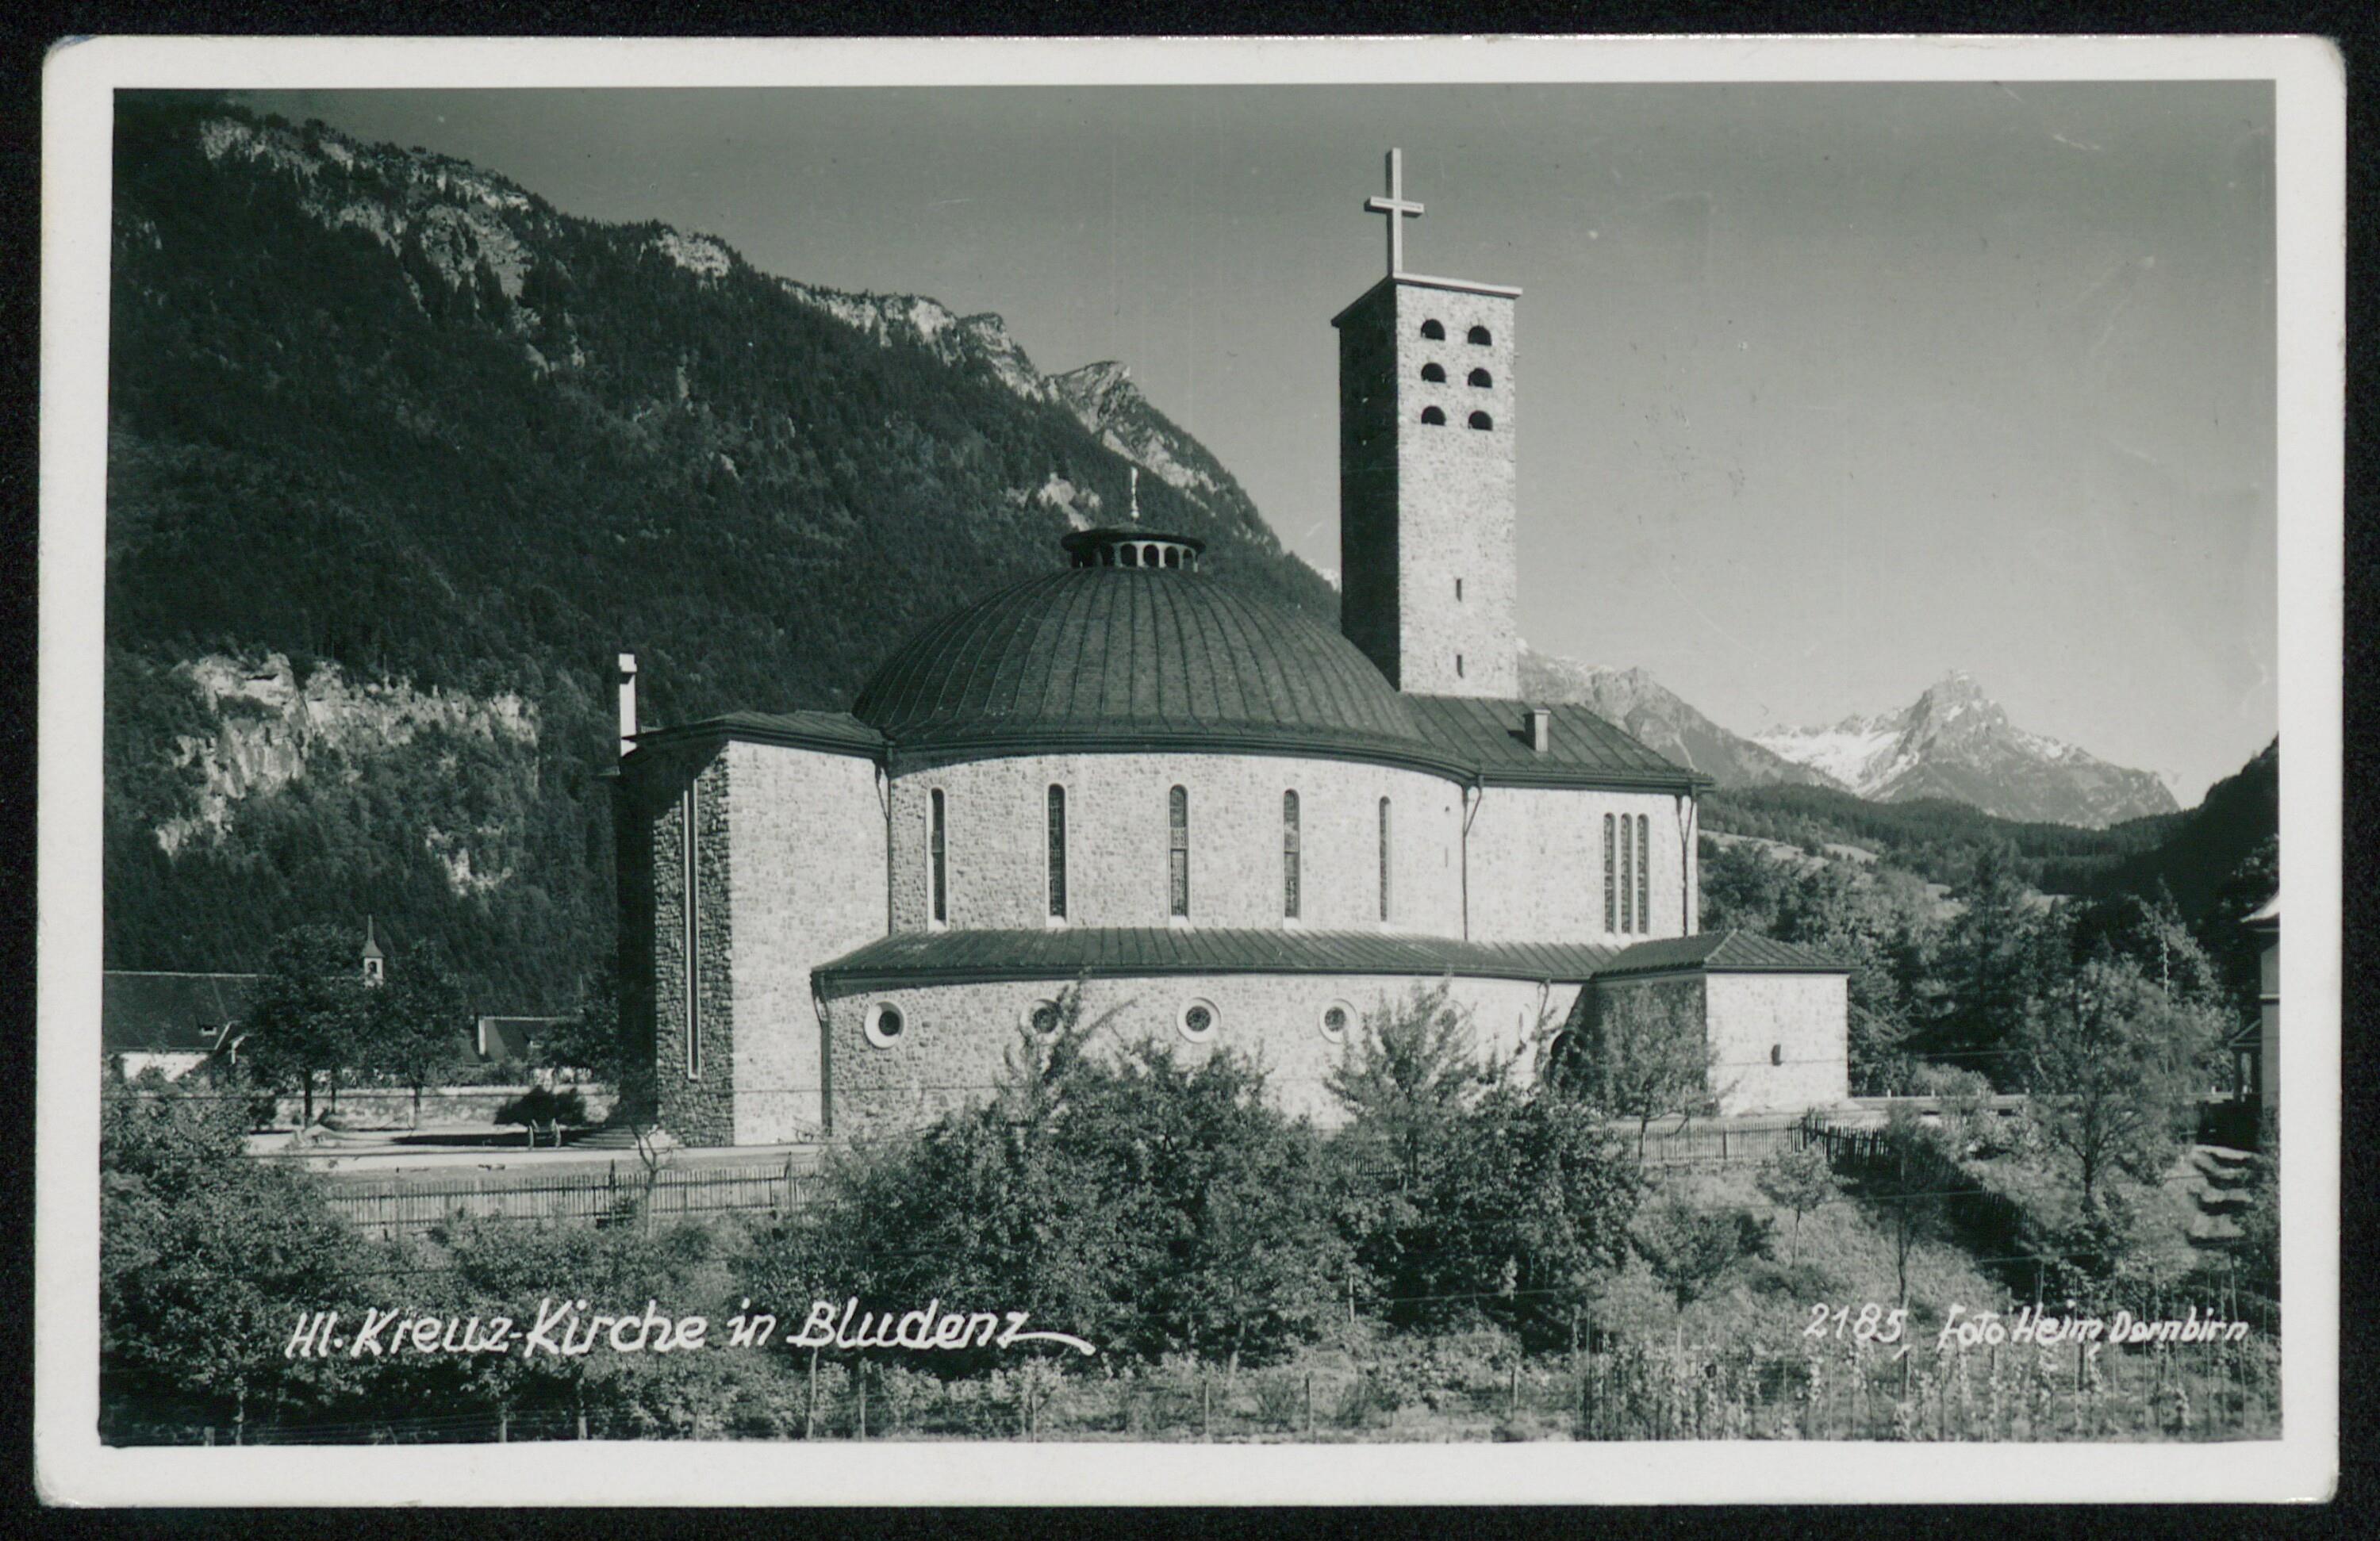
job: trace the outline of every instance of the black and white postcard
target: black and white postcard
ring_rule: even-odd
[[[497,42],[92,39],[54,53],[44,102],[38,1448],[42,1492],[63,1504],[2321,1499],[2337,1472],[2343,76],[2318,40],[2232,40]]]

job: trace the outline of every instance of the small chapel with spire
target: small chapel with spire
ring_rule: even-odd
[[[1517,287],[1409,271],[1402,155],[1390,151],[1386,191],[1363,204],[1387,222],[1387,270],[1331,320],[1337,333],[1342,596],[1338,627],[1255,601],[1201,573],[1202,540],[1140,527],[1136,495],[1124,526],[1066,533],[1047,573],[981,595],[892,649],[847,711],[759,710],[650,727],[637,716],[635,657],[621,654],[617,827],[623,1015],[651,1067],[662,1127],[689,1145],[768,1143],[913,1127],[994,1092],[1018,1034],[1055,1031],[1070,991],[1124,1038],[1158,1037],[1192,1059],[1227,1049],[1261,1058],[1282,1104],[1326,1122],[1341,1115],[1326,1082],[1370,1018],[1418,989],[1442,988],[1469,1023],[1476,1050],[1524,1078],[1562,1074],[1593,1056],[1620,1013],[1657,1011],[1704,1038],[1716,1110],[1794,1112],[1846,1097],[1847,973],[1838,962],[1787,944],[1698,928],[1698,796],[1710,783],[1582,706],[1523,699],[1518,674]]]

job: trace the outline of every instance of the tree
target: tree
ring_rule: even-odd
[[[1705,1209],[1682,1195],[1673,1195],[1638,1217],[1633,1236],[1635,1247],[1682,1308],[1706,1293],[1736,1260],[1760,1246],[1763,1237],[1762,1222],[1742,1208]]]
[[[1411,1214],[1412,1230],[1395,1254],[1402,1263],[1386,1292],[1408,1299],[1402,1317],[1426,1319],[1481,1314],[1543,1339],[1567,1331],[1629,1254],[1629,1224],[1645,1188],[1641,1167],[1609,1130],[1601,1109],[1555,1090],[1500,1085],[1460,1112],[1447,1131],[1448,1142]]]
[[[1776,1206],[1790,1210],[1793,1218],[1789,1266],[1798,1265],[1798,1233],[1803,1216],[1837,1197],[1840,1190],[1822,1146],[1812,1145],[1791,1150],[1780,1149],[1761,1163],[1754,1177],[1760,1193]]]
[[[1416,1190],[1425,1181],[1430,1160],[1444,1148],[1446,1133],[1483,1083],[1467,1013],[1450,1001],[1447,983],[1415,986],[1411,995],[1399,1002],[1383,1001],[1366,1017],[1343,1047],[1341,1061],[1327,1075],[1326,1086],[1352,1115],[1345,1135],[1352,1146],[1370,1146],[1388,1159],[1404,1191]]]
[[[1947,995],[1937,1047],[2005,1082],[2014,1044],[2046,983],[2048,955],[2056,950],[2026,887],[2018,876],[2014,849],[1998,843],[1984,847],[1961,894],[1964,907],[1946,929],[1937,963]]]
[[[261,1403],[298,1399],[315,1374],[336,1374],[335,1366],[289,1361],[283,1353],[302,1313],[336,1309],[352,1320],[365,1249],[351,1231],[328,1211],[311,1174],[249,1159],[240,1152],[245,1122],[237,1102],[185,1088],[151,1072],[131,1085],[110,1085],[103,1093],[101,1132],[101,1377],[107,1405],[145,1414],[195,1413],[208,1421],[242,1421]]]
[[[1662,982],[1595,992],[1581,1004],[1590,1020],[1589,1046],[1570,1078],[1606,1111],[1639,1123],[1638,1157],[1642,1159],[1651,1122],[1674,1112],[1687,1118],[1710,1104],[1716,1092],[1711,1083],[1716,1056],[1705,1035],[1700,982]]]
[[[619,1017],[616,965],[607,960],[588,972],[581,979],[575,1009],[535,1046],[539,1062],[548,1068],[579,1070],[601,1084],[619,1089],[627,1073],[630,1058]]]
[[[2034,1017],[2022,1039],[2024,1073],[2036,1122],[2046,1144],[2068,1159],[2085,1212],[2096,1207],[2104,1181],[2118,1171],[2147,1182],[2159,1176],[2194,1110],[2207,1056],[2221,1034],[2218,1014],[2203,1004],[2170,998],[2131,960],[2109,954],[2085,964],[2065,991]]]
[[[365,1019],[367,1062],[372,1070],[410,1089],[413,1098],[412,1123],[419,1128],[424,1088],[444,1079],[465,1060],[471,1013],[463,993],[434,945],[411,948],[402,960],[391,960],[388,983],[370,990]]]
[[[1895,1102],[1888,1111],[1881,1150],[1862,1175],[1862,1194],[1886,1209],[1887,1229],[1892,1244],[1900,1304],[1907,1305],[1909,1298],[1909,1266],[1918,1244],[1941,1231],[1949,1199],[1959,1174],[1939,1128],[1929,1126],[1909,1104]]]
[[[302,1126],[311,1126],[316,1078],[328,1076],[334,1106],[339,1079],[361,1063],[374,1012],[374,989],[364,981],[358,963],[361,940],[344,928],[310,924],[277,937],[249,1011],[241,1051],[254,1073],[269,1086],[299,1087],[303,1098]]]

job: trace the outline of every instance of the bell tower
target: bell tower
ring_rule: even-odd
[[[1388,193],[1364,206],[1388,218],[1388,274],[1332,320],[1339,334],[1342,632],[1403,692],[1512,698],[1519,695],[1516,629],[1514,315],[1518,288],[1410,273],[1404,267],[1403,222],[1424,212],[1402,195],[1401,151],[1388,155]]]

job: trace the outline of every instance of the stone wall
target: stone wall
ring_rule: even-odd
[[[659,1122],[682,1143],[695,1146],[729,1145],[735,1138],[732,902],[730,830],[730,763],[722,746],[698,754],[684,753],[639,769],[638,822],[650,854],[651,1028]],[[685,842],[689,797],[695,822],[694,963],[689,970]],[[690,977],[696,1009],[690,1035],[687,1004]]]
[[[1168,793],[1177,783],[1189,791],[1190,925],[1274,928],[1283,925],[1282,793],[1294,788],[1300,796],[1301,926],[1318,930],[1378,929],[1378,800],[1391,799],[1391,900],[1389,929],[1451,937],[1461,936],[1460,787],[1437,776],[1342,760],[1243,755],[1105,754],[1022,757],[956,764],[899,774],[892,786],[892,922],[898,931],[929,927],[930,791],[945,791],[949,926],[954,928],[1036,928],[1048,924],[1047,787],[1067,788],[1068,924],[1100,927],[1152,927],[1171,924]]]
[[[1585,1020],[1585,1011],[1608,1012],[1627,997],[1658,1002],[1698,1023],[1713,1055],[1708,1083],[1720,1114],[1795,1113],[1847,1098],[1847,978],[1840,974],[1694,972],[1598,979],[1572,1026]]]
[[[1037,1002],[1054,1001],[1074,981],[1050,979],[839,992],[826,1002],[834,1133],[841,1139],[909,1129],[990,1097],[1021,1046],[1021,1031]],[[1323,1081],[1344,1050],[1323,1032],[1323,1013],[1336,1003],[1356,1023],[1438,981],[1391,976],[1235,975],[1090,979],[1084,986],[1083,1020],[1109,1018],[1097,1041],[1112,1048],[1149,1039],[1171,1047],[1189,1063],[1228,1048],[1266,1066],[1269,1093],[1284,1110],[1330,1125],[1344,1117]],[[1517,1061],[1523,1077],[1534,1077],[1537,1043],[1570,1013],[1578,988],[1508,980],[1458,978],[1450,982],[1451,999],[1469,1013],[1475,1047],[1484,1058]],[[902,1013],[903,1030],[889,1046],[878,1047],[865,1029],[869,1013],[887,1001]],[[1184,1008],[1195,1000],[1208,1005],[1217,1025],[1206,1042],[1192,1042],[1179,1029]]]
[[[1847,977],[1840,974],[1774,973],[1714,973],[1706,980],[1708,1032],[1715,1050],[1714,1082],[1719,1090],[1721,1112],[1794,1112],[1847,1099]]]
[[[868,758],[739,741],[726,749],[735,790],[730,930],[735,939],[732,1024],[735,1144],[770,1144],[814,1136],[824,1124],[821,1031],[811,991],[811,969],[887,932],[886,828],[877,766]]]
[[[1688,923],[1693,850],[1680,815],[1692,803],[1669,794],[1489,786],[1480,794],[1467,841],[1470,939],[1484,941],[1553,940],[1626,945],[1644,940],[1683,936],[1695,928]],[[1605,928],[1602,822],[1606,814],[1648,819],[1651,923],[1626,933]]]

